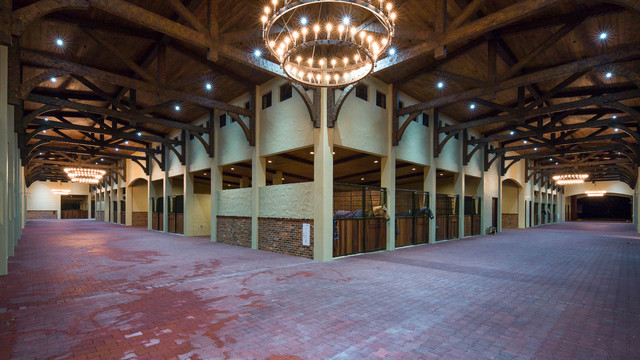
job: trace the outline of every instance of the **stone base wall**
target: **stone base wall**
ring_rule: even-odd
[[[57,210],[27,210],[27,219],[33,220],[38,219],[57,219],[58,217]]]
[[[518,214],[504,214],[503,212],[502,217],[502,227],[503,229],[514,228],[518,228]]]
[[[240,246],[251,248],[251,217],[217,216],[217,242]]]
[[[296,219],[274,218],[258,218],[258,249],[284,254],[308,258],[313,259],[313,247],[314,243],[313,232],[313,219]],[[303,223],[311,224],[310,233],[310,246],[303,246],[302,241]]]
[[[146,212],[133,212],[132,215],[132,226],[138,226],[147,227],[148,225],[148,213]]]

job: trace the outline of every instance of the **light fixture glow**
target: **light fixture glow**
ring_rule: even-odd
[[[611,72],[607,72],[605,75],[606,78],[611,78],[612,77],[612,73]]]
[[[62,38],[58,38],[55,40],[55,44],[59,47],[65,46],[64,45],[64,40]]]
[[[51,77],[50,80],[51,82],[56,83],[57,82],[57,78],[53,77]]]
[[[472,102],[469,106],[469,108],[473,110],[474,109],[476,108],[476,105],[473,103]]]
[[[256,49],[254,52],[254,56],[257,57],[261,57],[262,53],[260,50]]]
[[[608,35],[609,34],[605,32],[601,32],[598,37],[599,37],[600,40],[604,40],[607,39]]]
[[[444,88],[444,82],[441,81],[437,83],[437,88],[440,89]]]
[[[213,85],[211,83],[207,82],[205,85],[205,89],[208,91],[211,91],[213,89]]]
[[[177,104],[174,106],[174,110],[176,111],[180,111],[181,110],[181,106]]]

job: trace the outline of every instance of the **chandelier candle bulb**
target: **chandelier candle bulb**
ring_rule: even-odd
[[[392,2],[380,1],[380,9],[369,0],[299,0],[279,1],[271,1],[272,6],[265,7],[261,18],[263,26],[263,39],[267,48],[279,62],[286,75],[294,81],[306,86],[339,88],[349,85],[361,80],[372,72],[378,59],[396,53],[389,51],[394,34],[396,14]],[[320,14],[316,16],[301,16],[300,14]],[[307,36],[312,29],[313,37]],[[361,23],[367,19],[366,25]],[[366,28],[376,31],[362,30]]]

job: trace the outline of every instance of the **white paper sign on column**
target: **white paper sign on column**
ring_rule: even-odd
[[[303,224],[302,233],[302,245],[305,246],[310,246],[310,224],[306,223]]]

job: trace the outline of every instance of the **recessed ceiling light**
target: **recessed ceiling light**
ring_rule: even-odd
[[[177,104],[174,106],[174,110],[176,111],[180,111],[181,110],[181,106]]]
[[[539,149],[536,147],[535,146],[534,151],[537,151]]]
[[[364,177],[359,180],[363,181],[365,180],[365,179]]]
[[[600,40],[604,40],[608,37],[608,33],[606,32],[601,32],[598,37],[599,37]]]
[[[312,151],[308,154],[314,155],[314,152]]]
[[[62,38],[58,38],[55,40],[55,44],[59,47],[65,46],[64,45],[64,40]]]
[[[524,140],[523,143],[526,144],[528,143],[527,140]]]
[[[611,78],[612,77],[612,73],[611,72],[607,72],[605,75],[606,78]]]
[[[416,171],[416,168],[412,168],[412,171]]]
[[[475,110],[476,105],[473,103],[472,102],[469,106],[469,108],[473,110],[474,108]]]
[[[301,19],[300,17],[300,24],[303,25],[307,25],[308,23],[308,19],[306,17],[302,17]]]
[[[232,170],[232,171],[236,169],[233,167],[231,167],[230,170]]]
[[[209,82],[208,81],[205,85],[205,89],[208,91],[211,91],[213,89],[213,85]]]
[[[254,56],[257,57],[261,57],[262,53],[260,50],[256,49],[254,52]]]
[[[55,77],[51,77],[50,80],[50,81],[54,83],[58,81],[57,80]]]
[[[613,117],[613,119],[617,119],[617,115],[613,115],[612,119]]]
[[[374,160],[374,164],[375,162],[376,164],[380,161],[378,160]]]
[[[272,163],[272,160],[268,160],[268,163]]]
[[[437,83],[437,88],[440,89],[444,88],[444,82],[440,81]]]
[[[514,131],[510,131],[510,135],[514,135],[516,133]]]
[[[615,128],[614,131],[617,132],[620,130],[617,128]]]

